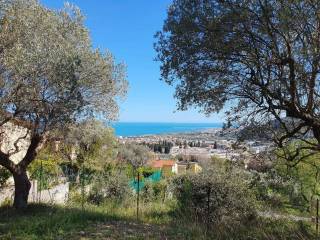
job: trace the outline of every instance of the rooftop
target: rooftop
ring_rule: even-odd
[[[172,166],[174,165],[176,161],[172,160],[154,160],[156,161],[152,161],[151,166],[155,168],[162,168],[164,166]]]

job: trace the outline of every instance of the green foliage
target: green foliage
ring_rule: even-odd
[[[88,201],[95,204],[100,204],[106,201],[115,201],[120,202],[127,198],[129,198],[131,190],[128,185],[129,179],[124,171],[118,170],[113,170],[111,171],[106,171],[100,174],[94,178],[93,184],[89,193]]]
[[[159,143],[144,143],[144,145],[148,146],[150,149],[157,153],[162,153],[169,154],[172,147],[173,147],[173,143],[172,142],[168,142],[165,140],[161,141],[157,142]]]
[[[54,153],[49,147],[42,149],[36,159],[29,165],[28,170],[30,174],[30,178],[38,181],[38,188],[44,190],[42,189],[47,189],[58,182],[58,178],[62,176],[62,171],[59,165],[61,163],[61,159],[60,159],[58,154]]]
[[[144,167],[139,168],[139,171],[144,178],[146,178],[152,175],[155,171],[152,167],[146,166],[142,166]]]
[[[264,205],[267,205],[274,210],[279,210],[283,209],[286,203],[291,202],[296,208],[300,205],[297,201],[298,197],[294,189],[294,182],[289,178],[285,176],[282,176],[274,169],[263,173],[259,172],[251,171],[252,177],[251,175],[251,180],[250,187],[255,193],[257,200],[263,202]]]
[[[68,3],[63,9],[56,10],[45,7],[38,0],[0,0],[0,63],[1,67],[0,78],[1,93],[0,98],[0,119],[2,123],[12,121],[27,128],[29,133],[25,137],[31,139],[25,156],[20,162],[18,167],[14,167],[9,154],[3,153],[0,159],[0,164],[4,166],[17,175],[26,175],[26,168],[34,159],[44,142],[52,136],[55,131],[65,134],[64,130],[73,124],[89,119],[98,117],[104,121],[117,120],[118,112],[118,102],[125,96],[127,89],[127,84],[124,64],[117,64],[111,53],[107,52],[103,53],[98,49],[94,49],[80,9]],[[24,176],[25,182],[14,186],[17,188],[14,205],[19,209],[27,206],[27,178]]]
[[[62,159],[60,164],[64,174],[68,179],[70,181],[76,184],[87,185],[91,183],[96,176],[99,176],[105,172],[107,168],[115,164],[117,142],[112,129],[108,127],[103,123],[94,119],[90,119],[71,126],[70,126],[64,137],[59,150],[59,155]]]
[[[144,186],[142,190],[141,191],[141,197],[143,202],[160,201],[164,201],[166,198],[167,186],[167,182],[164,180],[160,180],[162,181],[154,182],[150,181],[146,181]]]
[[[117,145],[117,142],[112,129],[108,127],[103,123],[94,119],[90,119],[79,123],[69,127],[69,129],[65,137],[65,145],[62,150],[66,156],[66,161],[71,162],[73,166],[79,169],[84,168],[90,169],[94,171],[103,171],[104,166],[108,163],[112,162],[116,156],[115,149]]]
[[[245,178],[233,172],[227,172],[222,169],[212,168],[204,171],[198,174],[186,175],[181,175],[174,178],[172,182],[174,195],[177,199],[179,208],[183,217],[189,217],[195,222],[206,223],[208,227],[215,226],[215,224],[234,224],[248,221],[253,219],[255,215],[255,203],[253,194],[248,189]]]
[[[291,202],[295,204],[304,206],[308,209],[313,199],[320,196],[320,164],[319,160],[320,154],[313,154],[309,156],[310,151],[306,150],[300,153],[303,160],[296,164],[293,164],[280,156],[276,161],[275,168],[279,175],[284,178],[288,179],[292,182],[291,191],[288,195]],[[294,148],[295,142],[294,145],[291,145],[287,148]]]
[[[144,183],[144,187],[140,190],[140,194],[142,202],[149,202],[154,200],[155,196],[153,186],[154,185],[153,182],[149,181],[145,181]]]
[[[125,167],[125,171],[126,169],[127,175],[131,178],[137,178],[137,174],[139,171],[140,176],[140,180],[142,180],[149,177],[153,174],[154,174],[156,170],[149,166],[142,166],[136,169],[130,164],[126,164]]]
[[[0,188],[4,186],[9,178],[10,178],[11,174],[8,170],[0,166]]]
[[[285,1],[271,0],[260,1],[254,0],[174,0],[168,9],[166,19],[161,30],[156,35],[157,41],[155,48],[158,54],[157,58],[161,63],[161,75],[163,80],[170,85],[175,87],[179,110],[185,110],[191,107],[197,107],[207,114],[218,112],[227,107],[226,115],[229,123],[224,125],[225,130],[231,125],[229,120],[234,120],[244,125],[251,125],[255,123],[263,127],[263,137],[271,135],[271,139],[276,139],[275,143],[280,147],[293,139],[301,139],[305,141],[311,132],[317,140],[317,144],[308,143],[308,148],[319,152],[320,136],[320,107],[319,103],[320,99],[319,77],[320,65],[311,63],[319,56],[317,37],[320,31],[317,25],[319,18],[320,5],[319,1],[302,0]],[[275,137],[275,127],[282,133]],[[298,158],[295,150],[290,158]]]
[[[12,199],[8,198],[7,198],[1,203],[0,207],[5,207],[10,208],[13,204],[13,203]]]
[[[79,8],[67,3],[63,9],[55,10],[42,6],[39,1],[19,0],[0,0],[1,7],[0,22],[1,27],[0,36],[0,43],[1,49],[0,60],[2,68],[0,79],[2,89],[5,89],[0,99],[1,109],[8,110],[17,117],[28,121],[34,127],[38,128],[39,133],[46,129],[54,129],[58,127],[64,127],[66,123],[74,122],[76,117],[83,118],[98,113],[101,118],[114,119],[117,114],[117,105],[116,98],[125,94],[127,83],[125,79],[124,66],[116,63],[111,53],[103,53],[98,49],[93,49],[88,29],[84,26],[84,18]],[[39,121],[43,123],[37,125]]]
[[[166,198],[168,188],[168,184],[166,180],[164,179],[163,179],[158,182],[153,183],[152,188],[153,186],[153,192],[155,199],[164,201]]]
[[[216,156],[212,156],[211,158],[211,162],[208,164],[212,164],[210,165],[213,166],[217,168],[222,170],[223,171],[228,171],[226,170],[231,169],[232,165],[230,161],[226,159]]]
[[[244,225],[240,227],[233,225],[221,225],[213,232],[208,235],[204,234],[203,225],[195,225],[191,222],[183,219],[178,219],[172,218],[172,212],[176,206],[171,202],[160,203],[158,202],[151,202],[145,205],[141,206],[143,214],[139,223],[135,221],[135,203],[114,204],[110,202],[99,206],[88,205],[84,211],[76,205],[67,207],[38,205],[31,205],[23,212],[18,212],[12,208],[4,207],[0,208],[0,239],[7,240],[15,239],[32,240],[39,240],[46,239],[50,240],[61,239],[79,239],[83,238],[90,239],[159,239],[163,238],[172,239],[197,239],[204,240],[215,239],[219,240],[240,239],[250,239],[263,240],[267,239],[288,240],[307,240],[317,239],[309,223],[298,223],[282,220],[264,219],[260,218],[250,224]]]
[[[288,152],[295,151],[296,147],[304,146],[304,143],[299,141],[292,141],[289,145],[275,151],[276,158],[274,159],[272,168],[263,173],[254,171],[251,171],[252,176],[251,181],[251,188],[254,189],[257,199],[267,205],[271,208],[286,212],[289,211],[293,211],[301,214],[305,214],[308,212],[312,214],[310,207],[312,202],[315,198],[319,197],[320,191],[319,181],[320,165],[318,160],[319,154],[314,152],[310,155],[310,150],[306,149],[302,151],[299,151],[301,161],[297,162],[293,161],[288,161],[285,155]]]
[[[118,159],[124,163],[127,163],[132,166],[133,170],[135,171],[144,166],[149,159],[150,157],[150,149],[147,147],[142,145],[136,144],[122,144],[124,145],[120,145],[118,153]]]

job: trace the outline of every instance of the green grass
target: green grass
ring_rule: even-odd
[[[153,205],[148,204],[142,207],[140,212],[141,218],[136,222],[136,210],[133,206],[110,203],[100,206],[86,205],[83,211],[80,206],[71,206],[67,207],[40,205],[35,205],[31,204],[28,208],[22,211],[18,211],[11,208],[5,207],[0,208],[0,239],[72,239],[79,239],[80,235],[84,240],[86,235],[93,240],[95,235],[107,237],[111,237],[115,239],[121,239],[125,237],[136,239],[145,239],[145,235],[151,238],[157,238],[163,234],[168,235],[177,233],[174,229],[168,230],[167,224],[169,224],[170,216],[168,205],[158,203]]]
[[[1,239],[56,239],[55,236],[62,236],[70,232],[82,229],[86,226],[88,222],[95,221],[106,221],[111,219],[115,216],[110,216],[97,211],[91,211],[91,210],[83,212],[77,208],[71,208],[53,207],[42,205],[30,205],[25,211],[17,211],[13,209],[1,209],[0,232]]]
[[[178,217],[174,211],[175,207],[174,202],[167,202],[163,204],[161,202],[142,204],[140,215],[140,220],[136,221],[134,202],[125,204],[108,203],[100,206],[86,205],[84,211],[78,206],[69,206],[65,207],[41,205],[31,205],[23,211],[17,211],[11,208],[5,207],[0,208],[0,239],[33,240],[52,239],[80,239],[84,240],[89,239],[272,239],[316,239],[310,226],[304,223],[272,220],[258,218],[249,223],[228,226],[219,223],[212,233],[206,235],[203,226],[194,224],[182,217]]]

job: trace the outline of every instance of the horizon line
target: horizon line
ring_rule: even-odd
[[[223,122],[183,122],[171,121],[173,122],[167,121],[162,121],[164,122],[160,121],[114,121],[111,123],[175,123],[192,124],[223,124]]]

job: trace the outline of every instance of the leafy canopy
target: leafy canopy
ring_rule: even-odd
[[[127,144],[124,144],[119,146],[118,156],[119,160],[130,165],[134,170],[138,170],[144,166],[150,158],[151,157],[150,153],[150,149],[147,147],[142,145],[131,143]]]
[[[284,145],[289,138],[299,138],[306,141],[306,134],[312,132],[318,143],[308,142],[309,148],[319,151],[320,135],[320,86],[319,77],[320,67],[319,63],[320,47],[319,37],[320,33],[320,2],[315,0],[296,0],[288,1],[272,0],[268,1],[246,0],[174,0],[168,10],[168,14],[162,30],[156,34],[157,40],[155,47],[158,53],[158,59],[161,63],[162,78],[168,83],[175,86],[179,109],[184,110],[191,106],[197,106],[208,114],[222,110],[224,106],[230,109],[230,118],[244,122],[255,122],[264,123],[272,121],[277,121],[283,130],[280,135],[275,138],[280,147]],[[291,120],[285,119],[287,115]]]
[[[1,117],[3,121],[11,117],[29,122],[36,132],[41,133],[74,121],[98,114],[107,120],[114,119],[117,115],[117,98],[125,95],[127,83],[125,79],[125,68],[123,64],[117,64],[110,52],[103,53],[98,49],[93,49],[88,30],[84,25],[84,18],[79,9],[67,3],[62,10],[52,10],[45,7],[35,0],[0,0],[0,105],[2,112]]]
[[[102,171],[107,164],[112,162],[116,158],[116,154],[115,150],[117,145],[116,137],[115,139],[112,129],[106,126],[102,122],[95,120],[91,119],[69,127],[69,129],[64,138],[64,145],[61,149],[61,152],[64,153],[64,159],[66,159],[65,156],[67,156],[67,161],[72,162],[72,165],[78,168],[85,168],[96,171]]]

